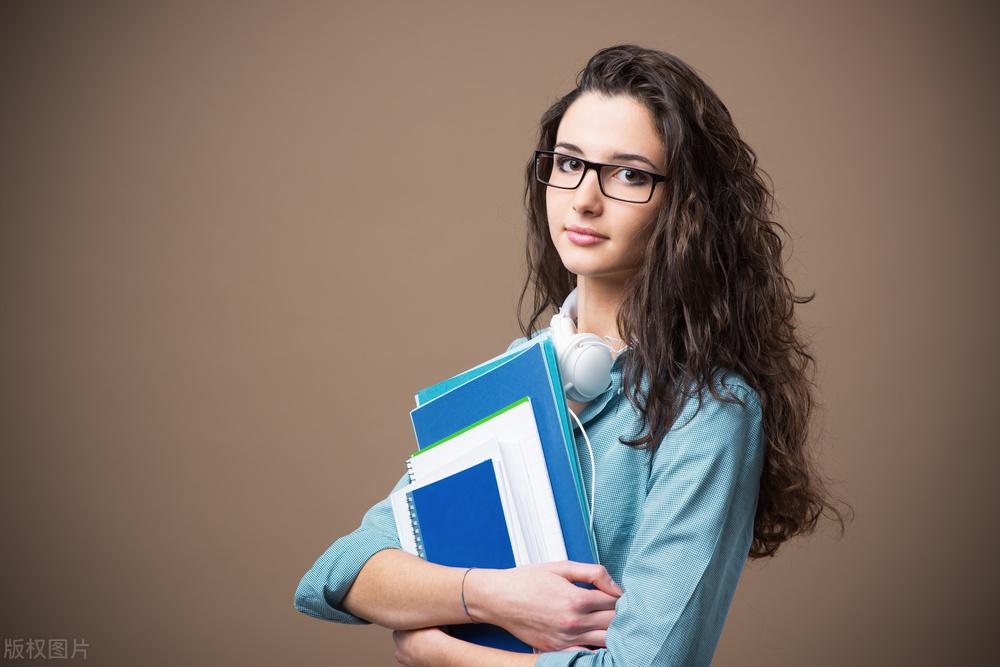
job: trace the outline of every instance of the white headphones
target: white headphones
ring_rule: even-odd
[[[577,290],[574,288],[567,297],[559,311],[552,317],[550,326],[562,381],[566,395],[570,400],[578,402],[589,402],[608,389],[611,383],[610,373],[615,354],[613,348],[598,335],[590,333],[577,333],[575,321],[577,314]]]

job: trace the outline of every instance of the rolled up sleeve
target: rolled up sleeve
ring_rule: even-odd
[[[620,580],[625,592],[618,602],[615,617],[608,630],[605,648],[592,652],[578,651],[540,653],[535,663],[538,667],[615,665],[631,667],[709,665],[751,545],[764,448],[761,407],[757,395],[748,386],[737,384],[731,388],[746,405],[727,403],[714,398],[706,391],[699,411],[697,397],[690,400],[652,458],[646,497]]]
[[[313,617],[340,623],[357,624],[370,624],[368,620],[348,613],[339,606],[367,561],[376,553],[385,549],[401,548],[388,495],[384,499],[369,509],[356,530],[337,539],[315,562],[300,580],[294,595],[294,607],[299,611]],[[393,492],[408,483],[408,475],[404,474],[393,488]]]

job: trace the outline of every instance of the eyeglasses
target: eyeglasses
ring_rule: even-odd
[[[602,193],[609,198],[632,203],[645,203],[650,201],[657,183],[666,180],[664,176],[628,166],[598,163],[585,160],[581,158],[552,151],[536,150],[534,166],[536,179],[545,185],[563,189],[576,189],[582,182],[588,170],[593,169],[599,174],[598,182]]]

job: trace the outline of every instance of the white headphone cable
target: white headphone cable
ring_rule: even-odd
[[[567,408],[567,412],[575,419],[584,437],[588,451],[591,464],[591,486],[590,499],[589,526],[591,533],[593,530],[593,526],[595,503],[595,486],[596,466],[592,447],[586,432],[579,418],[572,409]]]

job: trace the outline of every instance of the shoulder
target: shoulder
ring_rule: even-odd
[[[723,395],[734,395],[742,401],[751,403],[759,409],[760,405],[760,398],[757,392],[745,378],[739,373],[735,371],[724,369],[717,369],[713,377],[713,383],[717,390]]]
[[[701,388],[701,392],[695,393],[693,385],[688,387],[688,394],[669,432],[713,431],[717,433],[750,432],[759,430],[763,415],[759,394],[742,375],[734,371],[723,369],[716,369],[711,379],[711,390],[708,385]]]
[[[548,327],[536,331],[532,334],[530,339],[526,337],[519,337],[510,343],[506,351],[509,352],[522,346],[541,335],[549,331]]]
[[[525,337],[518,337],[514,341],[510,343],[505,352],[509,352],[525,344],[529,340]]]
[[[763,428],[763,415],[758,394],[746,379],[734,373],[717,372],[712,379],[715,396],[706,385],[697,395],[690,388],[673,423],[659,442],[651,457],[648,490],[658,484],[733,485],[744,484],[748,493],[759,476],[765,456],[767,444]]]

